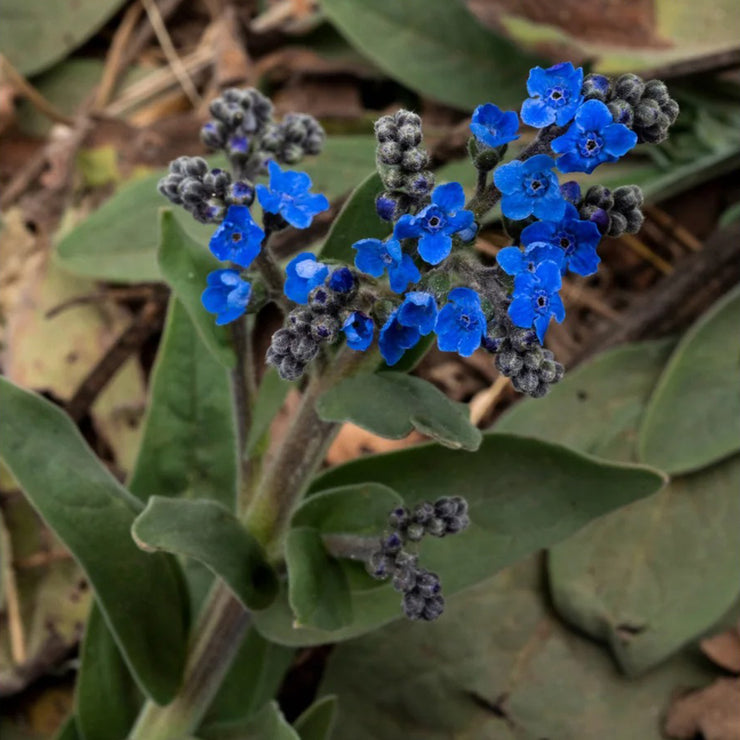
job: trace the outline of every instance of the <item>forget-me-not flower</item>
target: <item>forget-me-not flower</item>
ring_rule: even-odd
[[[538,218],[558,220],[563,217],[566,202],[563,198],[553,168],[556,162],[549,156],[541,153],[523,161],[516,160],[498,167],[494,172],[494,183],[502,194],[501,205],[504,216],[514,220],[520,220],[532,215]]]
[[[363,351],[367,349],[373,341],[374,331],[374,324],[371,318],[361,311],[353,311],[346,319],[343,324],[342,328],[346,336],[346,340],[347,346],[351,349],[359,351]]]
[[[418,238],[417,250],[422,259],[429,264],[436,265],[443,261],[450,253],[452,246],[452,235],[460,233],[463,238],[472,238],[475,232],[470,232],[474,222],[474,214],[470,211],[464,210],[465,196],[462,186],[458,183],[452,182],[436,187],[431,196],[432,203],[415,215],[405,214],[397,222],[394,231],[395,239]]]
[[[207,277],[207,287],[203,292],[201,298],[202,304],[206,310],[217,315],[215,324],[220,325],[228,324],[244,314],[251,295],[251,284],[240,277],[239,271],[230,269],[213,270]]]
[[[410,283],[415,283],[421,278],[421,274],[410,255],[403,253],[399,240],[393,238],[383,241],[373,238],[367,238],[355,242],[351,247],[357,251],[355,258],[355,266],[361,271],[377,278],[382,276],[387,269],[391,289],[397,293],[403,293]]]
[[[558,247],[554,247],[545,242],[534,242],[525,251],[515,246],[507,247],[500,250],[496,256],[499,266],[509,275],[514,276],[523,271],[535,272],[538,265],[542,262],[548,260],[554,262],[562,269],[564,261],[564,251]]]
[[[209,247],[211,251],[219,260],[232,262],[243,267],[249,267],[260,251],[265,234],[261,227],[254,221],[247,206],[233,205],[228,208],[225,218],[213,234],[209,242]]]
[[[315,215],[329,208],[329,202],[325,195],[308,193],[312,183],[310,176],[304,172],[290,171],[283,171],[276,162],[271,159],[268,163],[269,181],[269,187],[261,184],[257,186],[257,196],[264,211],[274,214],[278,213],[291,225],[300,229],[307,228]]]
[[[286,280],[284,288],[285,295],[291,300],[300,304],[307,304],[308,296],[312,289],[323,284],[329,273],[328,266],[318,261],[313,253],[305,252],[296,256],[286,267]]]
[[[555,262],[545,261],[537,266],[534,272],[522,271],[515,276],[513,299],[508,310],[509,316],[515,325],[524,328],[530,328],[534,325],[540,344],[544,341],[545,333],[552,317],[561,323],[565,316],[565,308],[558,292],[561,286],[561,270]]]
[[[563,62],[546,69],[539,67],[531,68],[527,84],[527,91],[531,97],[524,101],[521,110],[522,121],[530,126],[541,128],[553,123],[562,126],[572,119],[583,99],[581,92],[583,80],[583,70],[579,66],[576,70],[570,62]]]
[[[398,322],[404,326],[416,328],[422,336],[426,336],[433,331],[438,313],[436,302],[432,294],[421,291],[414,291],[406,294],[402,303],[398,308],[397,317]]]
[[[518,132],[519,122],[516,112],[512,111],[503,111],[492,103],[487,103],[477,107],[473,114],[470,125],[470,129],[478,142],[488,147],[497,147],[519,138]]]
[[[623,124],[614,122],[611,112],[605,104],[597,100],[588,100],[578,110],[573,123],[565,134],[553,140],[551,146],[553,151],[561,155],[557,159],[557,167],[563,172],[581,172],[590,173],[601,163],[617,161],[620,157],[634,147],[637,142],[637,135]]]
[[[459,287],[452,290],[448,295],[448,303],[439,311],[435,327],[438,338],[438,345],[440,350],[457,352],[464,357],[471,356],[480,345],[486,333],[487,325],[486,317],[482,310],[479,295],[473,290],[466,287]]]
[[[389,367],[395,365],[401,358],[407,349],[414,347],[420,339],[420,331],[415,327],[404,326],[399,322],[396,309],[388,318],[380,331],[378,344],[382,356]]]

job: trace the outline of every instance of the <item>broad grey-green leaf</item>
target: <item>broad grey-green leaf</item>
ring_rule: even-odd
[[[46,0],[42,3],[29,3],[22,0],[4,0],[0,8],[0,26],[3,38],[3,53],[23,75],[32,75],[47,68],[64,57],[90,37],[125,3],[121,0]]]
[[[295,654],[294,649],[272,643],[264,639],[255,629],[251,628],[247,633],[227,674],[202,724],[206,727],[218,723],[241,721],[250,718],[276,695]]]
[[[75,713],[78,733],[83,740],[96,740],[103,737],[126,738],[137,716],[142,700],[131,675],[98,607],[94,602],[87,623],[86,632],[81,651],[81,661],[75,687]]]
[[[697,470],[740,450],[740,335],[740,286],[719,301],[691,327],[684,336],[671,357],[649,402],[639,433],[638,452],[640,459],[674,474]]]
[[[403,504],[403,500],[399,494],[386,486],[372,483],[352,484],[322,491],[304,500],[292,516],[291,525],[298,527],[311,527],[324,534],[381,535],[392,509]]]
[[[375,198],[384,188],[378,172],[373,172],[364,179],[352,193],[335,220],[318,254],[320,259],[332,259],[352,264],[356,254],[351,245],[360,239],[369,238],[383,239],[391,233],[392,226],[378,217],[375,207]]]
[[[486,433],[480,448],[475,454],[426,445],[383,455],[372,455],[329,470],[312,483],[313,492],[368,481],[382,484],[400,493],[407,505],[458,493],[466,497],[470,505],[471,527],[458,535],[441,539],[427,538],[421,547],[424,566],[440,574],[446,595],[473,584],[537,550],[564,539],[596,517],[656,492],[664,482],[660,473],[641,466],[616,465],[579,454],[564,447],[508,435]],[[296,628],[283,593],[256,621],[258,629],[269,639],[289,645],[319,644],[354,637],[400,616],[399,597],[389,586],[352,591],[353,623],[336,631]]]
[[[236,363],[229,327],[216,325],[214,316],[206,311],[201,302],[201,296],[206,287],[207,276],[211,271],[223,268],[223,264],[216,259],[206,248],[190,237],[180,225],[171,209],[162,209],[160,219],[161,236],[157,255],[162,274],[178,298],[182,303],[205,346],[222,365],[232,369]]]
[[[319,693],[335,694],[339,699],[335,737],[356,740],[464,740],[660,740],[662,716],[676,687],[702,685],[712,673],[690,656],[679,656],[639,680],[627,680],[596,645],[564,627],[549,608],[539,560],[529,560],[449,599],[441,619],[422,626],[404,621],[336,647],[329,658]]]
[[[204,740],[302,740],[286,720],[275,701],[268,703],[254,716],[246,720],[227,723],[218,723],[204,727],[199,732],[199,736]]]
[[[386,73],[424,96],[468,111],[495,96],[497,103],[503,107],[520,106],[529,69],[542,60],[516,46],[510,41],[482,27],[474,18],[460,0],[437,2],[421,0],[323,0],[322,7],[331,21],[352,44]]]
[[[622,346],[602,353],[590,361],[568,372],[563,380],[554,386],[544,399],[523,399],[511,407],[496,423],[495,431],[524,435],[566,445],[582,452],[629,463],[635,459],[636,431],[648,400],[675,343],[673,340],[659,340]]]
[[[83,221],[61,236],[57,246],[56,257],[67,270],[77,274],[118,282],[133,282],[161,280],[162,276],[157,261],[156,250],[159,239],[158,211],[169,202],[157,192],[157,182],[167,171],[161,170],[124,185],[107,201]],[[298,168],[312,176],[314,190],[325,194],[331,199],[344,194],[356,185],[359,173],[366,172],[374,161],[375,139],[371,136],[331,136],[321,155],[301,163]],[[173,217],[189,237],[199,244],[206,245],[216,226],[199,224],[179,206],[173,209]],[[209,164],[222,168],[225,164],[222,157],[210,157]]]
[[[336,714],[338,702],[336,696],[328,695],[317,700],[300,715],[294,722],[294,728],[302,740],[330,740],[336,720]]]
[[[233,508],[236,494],[237,463],[235,422],[231,402],[229,372],[207,351],[184,307],[176,297],[172,296],[164,332],[150,381],[150,399],[137,461],[129,483],[129,490],[144,501],[151,496],[181,496],[217,500],[228,508]]]
[[[141,506],[140,502],[118,483],[93,454],[69,418],[53,404],[0,378],[0,455],[38,512],[66,545],[86,572],[95,592],[103,614],[132,672],[145,692],[159,703],[168,703],[177,689],[184,663],[187,632],[186,602],[181,573],[175,559],[163,554],[148,556],[137,549],[130,535],[130,527]]]
[[[420,378],[394,372],[359,374],[342,381],[321,396],[317,404],[318,415],[325,421],[349,421],[373,433],[386,438],[399,439],[406,436],[414,429],[434,439],[447,447],[474,451],[479,447],[482,439],[480,431],[470,422],[467,406],[451,400],[429,382]]]
[[[633,675],[657,664],[719,618],[740,588],[740,544],[737,540],[735,523],[740,513],[738,462],[726,462],[691,476],[674,479],[658,493],[591,522],[584,529],[550,549],[549,566],[553,597],[557,610],[574,625],[610,645],[622,669]],[[663,341],[629,345],[606,352],[569,374],[543,399],[521,402],[500,420],[495,429],[520,433],[547,440],[560,440],[578,449],[626,461],[634,461],[638,425],[668,356],[672,343]],[[564,426],[562,419],[574,420]]]
[[[339,563],[329,555],[325,548],[318,530],[308,527],[298,527],[290,530],[286,538],[285,557],[288,570],[288,598],[298,624],[325,630],[336,630],[350,623],[352,619],[352,607],[347,579]]]
[[[740,539],[737,535],[737,523],[740,519],[740,455],[729,460],[692,475],[676,478],[658,494],[599,519],[550,551],[549,569],[555,606],[563,617],[589,634],[607,642],[623,670],[629,675],[638,674],[658,664],[719,619],[740,593]]]
[[[274,598],[277,591],[277,577],[267,562],[259,544],[239,522],[233,514],[215,501],[174,499],[155,496],[149,499],[146,507],[133,524],[132,533],[137,544],[145,550],[161,550],[199,560],[223,580],[246,607],[256,610],[265,608]]]

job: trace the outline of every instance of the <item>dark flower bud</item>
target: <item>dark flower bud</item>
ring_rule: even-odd
[[[399,507],[394,509],[389,516],[389,525],[394,528],[398,529],[402,529],[406,527],[410,521],[410,515],[409,510],[405,507]]]
[[[441,595],[437,595],[432,598],[425,601],[424,608],[421,617],[426,621],[433,621],[440,617],[444,610],[444,599]]]
[[[386,172],[381,171],[381,177],[386,188],[390,190],[400,190],[406,184],[406,176],[400,169],[395,168],[384,171]]]
[[[605,102],[610,92],[611,82],[606,76],[598,74],[589,74],[584,79],[581,92],[585,100],[594,99]]]
[[[580,185],[575,181],[568,181],[560,185],[561,196],[562,195],[564,199],[573,204],[576,205],[580,202],[582,197]]]
[[[658,121],[661,114],[661,108],[655,100],[647,99],[640,102],[634,109],[634,119],[633,126],[646,128],[653,125]]]
[[[330,276],[328,282],[329,288],[339,293],[349,293],[355,287],[356,281],[352,271],[347,267],[342,267],[333,271]]]
[[[438,517],[445,518],[457,514],[458,504],[453,498],[444,497],[437,500],[434,505],[435,509],[435,513]]]
[[[466,499],[460,496],[455,496],[450,499],[456,505],[455,515],[460,516],[467,515],[468,511],[468,503]]]
[[[282,379],[290,381],[296,380],[302,376],[305,370],[305,363],[300,361],[292,355],[288,355],[282,358],[277,368],[279,374]]]
[[[513,350],[508,351],[502,351],[497,354],[495,362],[496,366],[502,374],[508,377],[512,377],[518,374],[523,369],[523,361],[520,355]]]
[[[433,517],[435,513],[434,506],[427,500],[416,505],[413,510],[412,517],[413,522],[424,525]]]
[[[614,122],[622,124],[630,128],[632,128],[634,117],[634,111],[633,106],[623,99],[616,99],[608,103],[608,108],[612,115]]]
[[[408,540],[413,542],[417,542],[423,539],[425,532],[425,528],[423,524],[413,522],[408,525],[406,532],[406,536]]]
[[[421,143],[422,137],[422,132],[420,127],[409,123],[399,126],[397,133],[397,142],[405,149],[416,147]]]
[[[381,551],[376,551],[371,555],[367,565],[368,574],[379,580],[383,580],[389,577],[393,571],[394,565],[393,559],[388,556]]]
[[[316,357],[319,351],[319,345],[313,337],[303,336],[293,343],[291,350],[293,357],[304,365]]]
[[[381,549],[385,554],[392,555],[396,554],[402,549],[403,541],[398,533],[393,532],[385,538],[381,543]]]
[[[613,207],[614,203],[610,189],[601,185],[595,185],[590,187],[585,196],[584,203],[608,210]]]
[[[397,127],[392,116],[384,116],[376,120],[374,127],[375,136],[378,142],[382,143],[390,141],[395,141],[397,137]]]
[[[489,172],[497,166],[501,160],[503,147],[492,148],[488,147],[480,150],[475,156],[473,160],[473,163],[476,169],[483,172]]]
[[[607,211],[601,208],[587,205],[582,207],[580,210],[580,215],[583,220],[589,220],[595,223],[602,234],[606,232],[609,226],[609,215]]]
[[[224,148],[226,142],[227,130],[221,121],[212,120],[206,123],[201,129],[200,136],[201,140],[205,146],[211,149],[216,150]]]
[[[421,618],[426,604],[426,600],[422,595],[415,591],[410,591],[405,594],[403,600],[402,605],[405,616],[410,619],[415,620]]]
[[[401,160],[401,165],[404,170],[408,172],[418,172],[425,168],[428,164],[429,159],[427,154],[423,150],[417,149],[410,149],[403,153]]]
[[[613,207],[622,212],[642,206],[644,201],[644,197],[641,188],[635,185],[629,185],[625,186],[621,186],[615,189],[612,194],[614,203]]]
[[[642,212],[638,207],[629,211],[626,215],[626,221],[625,232],[627,233],[634,234],[639,232],[644,222],[645,218]]]
[[[396,569],[393,575],[392,585],[395,590],[401,592],[408,592],[414,588],[416,581],[416,571],[411,567],[401,567]]]
[[[516,376],[512,378],[512,386],[518,391],[523,393],[530,394],[534,392],[539,384],[539,378],[537,373],[533,370],[525,369]]]
[[[327,315],[318,315],[312,322],[311,328],[312,330],[312,337],[318,342],[333,342],[337,337],[341,327],[339,321],[334,317]]]
[[[282,328],[274,333],[271,340],[271,348],[275,351],[281,354],[287,353],[293,341],[293,334],[287,329]]]
[[[525,368],[531,370],[537,370],[540,366],[543,360],[543,354],[540,352],[534,351],[530,351],[523,354],[523,360]]]
[[[425,170],[421,172],[409,174],[403,178],[399,187],[394,189],[399,189],[403,188],[409,195],[415,198],[422,198],[427,196],[434,187],[435,180],[432,171]]]
[[[621,75],[614,83],[613,88],[613,97],[621,99],[634,106],[638,104],[642,96],[645,89],[645,84],[639,76],[631,73]]]
[[[606,233],[610,236],[615,237],[619,236],[625,232],[627,227],[627,219],[621,212],[612,211],[609,215],[609,227]]]
[[[523,353],[533,347],[539,347],[537,336],[535,331],[531,329],[516,328],[509,333],[509,341],[513,349],[519,353]]]
[[[226,201],[228,205],[244,205],[249,206],[254,202],[255,190],[251,184],[242,181],[238,181],[231,184],[226,195]]]
[[[564,371],[561,364],[551,359],[544,359],[538,371],[540,382],[549,384],[554,383],[561,379]]]
[[[461,531],[469,526],[470,522],[469,518],[466,513],[449,517],[446,521],[446,533],[450,534],[454,534]]]
[[[396,165],[400,164],[403,156],[403,153],[400,146],[394,141],[388,141],[378,146],[376,154],[378,161],[387,165]]]
[[[426,532],[432,536],[439,537],[443,536],[446,532],[446,522],[444,519],[437,517],[432,517],[425,525]]]
[[[438,575],[424,570],[419,570],[416,575],[415,589],[426,599],[430,598],[440,593],[441,589],[441,584]]]
[[[420,129],[421,125],[421,119],[419,115],[407,110],[399,110],[394,115],[395,122],[398,127],[409,126]]]
[[[646,82],[644,90],[642,95],[643,99],[651,99],[660,104],[667,102],[670,98],[669,92],[667,87],[663,81],[655,79]]]

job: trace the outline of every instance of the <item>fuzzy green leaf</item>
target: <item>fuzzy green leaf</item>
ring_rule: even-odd
[[[167,703],[177,690],[184,663],[187,631],[187,603],[180,570],[175,560],[164,554],[148,556],[138,550],[130,535],[130,527],[141,506],[140,502],[119,484],[97,459],[66,414],[51,403],[0,378],[0,455],[37,511],[65,544],[85,571],[95,591],[101,610],[132,672],[145,692],[159,703]]]
[[[338,701],[335,695],[327,695],[316,701],[309,707],[295,720],[294,728],[302,740],[327,740],[331,738],[336,719]]]
[[[188,501],[155,496],[149,499],[146,507],[133,524],[132,533],[137,544],[145,550],[160,550],[196,559],[204,564],[225,582],[244,605],[253,610],[263,609],[273,600],[277,591],[277,576],[267,562],[258,543],[229,511],[215,501],[201,500]]]
[[[480,445],[482,437],[480,431],[470,423],[467,406],[450,400],[432,384],[420,378],[393,372],[359,374],[342,381],[319,398],[317,409],[321,418],[327,421],[349,421],[373,433],[386,438],[399,439],[406,436],[414,429],[453,449],[476,450]]]

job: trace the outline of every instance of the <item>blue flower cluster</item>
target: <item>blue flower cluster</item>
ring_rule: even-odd
[[[256,185],[257,197],[262,207],[265,222],[268,214],[281,220],[277,226],[289,224],[300,229],[308,227],[315,215],[329,208],[329,202],[324,195],[310,193],[311,179],[305,172],[283,171],[275,161],[269,161],[267,166],[269,174],[269,185]],[[231,205],[227,210],[223,220],[211,237],[208,247],[215,257],[244,269],[249,268],[259,254],[266,236],[265,231],[253,218],[248,205]],[[202,294],[202,303],[206,310],[216,315],[216,324],[221,325],[229,323],[244,315],[252,293],[251,284],[235,269],[220,269],[209,273],[207,280],[208,286]],[[307,264],[301,274],[295,270],[288,274],[288,285],[302,286],[305,280],[317,279]],[[329,271],[325,268],[319,283],[323,281]]]

